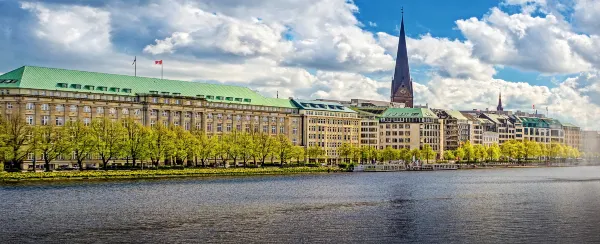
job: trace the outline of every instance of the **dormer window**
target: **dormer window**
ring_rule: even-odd
[[[90,90],[94,90],[95,86],[90,85],[86,85],[85,84],[84,89]]]
[[[225,100],[229,101],[233,101],[233,97],[226,97]]]
[[[206,97],[207,99],[211,99],[211,100],[215,98],[215,97],[211,95],[207,95]]]
[[[101,91],[107,91],[108,88],[103,86],[99,86],[97,89]]]
[[[174,93],[171,95],[176,96],[181,96],[181,93]]]
[[[68,84],[66,83],[58,83],[57,86],[61,88],[68,88]]]
[[[115,92],[119,92],[120,90],[121,89],[116,87],[112,87],[111,86],[110,91]]]
[[[205,98],[205,96],[203,95],[196,95],[197,98]]]
[[[242,101],[250,103],[251,101],[251,99],[246,98]]]
[[[235,101],[237,102],[241,102],[244,100],[241,98],[235,98]]]
[[[128,88],[124,88],[121,90],[125,93],[131,93],[132,91],[132,89]]]
[[[171,93],[167,92],[161,92],[162,95],[168,95]]]
[[[81,89],[81,85],[79,84],[71,84],[71,88],[76,89]]]
[[[151,94],[157,95],[158,93],[158,91],[150,91],[150,95]]]
[[[216,96],[216,99],[218,100],[222,100],[225,98],[222,96]]]

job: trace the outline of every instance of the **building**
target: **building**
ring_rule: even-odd
[[[444,149],[444,123],[443,119],[439,119],[435,113],[429,109],[415,108],[388,108],[380,117],[380,125],[379,148],[382,149],[389,147],[396,149],[406,148],[411,150],[416,149],[422,149],[424,145],[429,145],[439,156],[443,155]]]
[[[523,131],[523,140],[528,140],[538,142],[544,144],[558,143],[563,144],[565,143],[564,138],[564,133],[562,124],[556,120],[547,118],[527,117],[514,116],[515,120],[521,123]]]
[[[597,158],[600,154],[600,131],[583,131],[582,134],[582,150],[585,154],[586,159],[587,158]]]
[[[292,101],[297,107],[302,118],[303,130],[303,141],[307,143],[304,145],[308,147],[317,146],[322,147],[326,152],[326,156],[327,162],[337,162],[340,156],[338,149],[344,143],[348,143],[355,146],[359,146],[360,142],[360,132],[361,120],[358,116],[357,112],[346,107],[339,103],[332,102],[292,99]]]
[[[403,19],[403,15],[402,18],[400,31],[398,48],[395,69],[391,89],[391,102],[399,103],[403,103],[407,108],[412,108],[414,104],[414,96],[412,82],[408,61],[408,56],[407,52],[405,31]]]
[[[495,132],[487,131],[485,132],[483,132],[482,136],[483,140],[482,141],[482,145],[488,147],[498,143],[499,146],[499,133]]]
[[[439,118],[444,120],[444,150],[455,150],[459,148],[462,144],[470,140],[470,133],[472,122],[459,111],[451,110],[434,109],[433,111],[436,113]]]
[[[483,124],[485,123],[486,119],[476,117],[471,114],[461,112],[461,114],[467,118],[469,120],[470,124],[468,139],[472,144],[483,144]]]
[[[131,118],[147,126],[152,126],[160,123],[165,125],[180,126],[187,130],[194,128],[205,131],[210,135],[225,133],[235,130],[261,132],[276,135],[285,134],[295,145],[306,145],[303,135],[304,121],[314,116],[299,113],[301,109],[288,99],[267,98],[245,87],[119,75],[29,66],[24,66],[0,76],[0,116],[22,116],[29,125],[51,125],[62,126],[67,121],[81,120],[86,124],[97,118],[108,118],[112,120]],[[56,161],[51,167],[73,162],[69,159]],[[36,157],[40,160],[39,155],[31,155],[23,166],[30,167],[30,162]],[[358,132],[344,134],[352,136],[354,142],[358,143]],[[352,118],[348,115],[344,115],[344,123]],[[330,115],[335,113],[329,113],[325,117],[336,117]],[[351,125],[358,131],[357,126]],[[352,116],[357,116],[351,111]]]
[[[363,146],[368,146],[376,148],[379,148],[379,115],[360,110],[355,107],[351,108],[358,112],[357,113],[360,119],[361,126],[360,128],[361,132],[360,137],[361,138],[360,145]]]
[[[577,126],[569,123],[563,123],[564,139],[564,141],[565,145],[582,150],[582,133],[581,128]]]
[[[508,115],[488,113],[481,113],[478,117],[487,119],[487,121],[484,121],[483,128],[484,132],[494,132],[498,133],[499,139],[499,145],[511,140],[515,139],[515,127],[513,123]]]

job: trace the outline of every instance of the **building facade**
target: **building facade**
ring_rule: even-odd
[[[422,149],[424,145],[429,145],[439,156],[444,154],[444,121],[438,118],[434,112],[428,109],[416,108],[389,108],[380,116],[380,123],[379,148],[384,150],[387,146],[396,149],[406,148],[411,150],[416,149]]]
[[[355,146],[360,146],[360,136],[361,120],[356,112],[338,103],[332,102],[304,100],[298,99],[293,99],[292,102],[298,107],[300,116],[302,117],[303,130],[303,139],[306,147],[318,146],[324,149],[326,153],[325,157],[328,162],[337,162],[340,156],[338,149],[344,143],[348,143]]]
[[[581,128],[572,124],[567,123],[563,123],[564,137],[564,141],[565,145],[582,150],[582,133]]]

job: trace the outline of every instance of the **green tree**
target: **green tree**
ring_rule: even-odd
[[[499,148],[498,144],[494,143],[494,144],[490,146],[487,148],[488,152],[488,156],[491,162],[492,161],[496,161],[500,159],[501,153],[500,146]]]
[[[109,161],[117,158],[124,153],[123,147],[125,146],[126,132],[122,125],[120,123],[114,122],[107,118],[94,120],[92,123],[91,132],[93,139],[92,143],[93,147],[93,152],[99,155],[102,161],[103,167],[106,170]]]
[[[542,150],[540,144],[534,141],[528,140],[527,140],[522,143],[523,153],[523,155],[525,159],[526,160],[531,158],[538,157],[541,155]]]
[[[407,148],[401,148],[403,149],[399,149],[398,153],[399,155],[399,159],[404,161],[405,164],[411,161],[411,157],[412,157],[410,150]]]
[[[275,145],[275,141],[269,134],[263,133],[257,133],[253,135],[254,145],[254,150],[252,150],[254,153],[254,160],[255,162],[257,157],[260,161],[262,165],[265,163],[267,157],[273,153]]]
[[[154,166],[157,167],[160,165],[160,162],[164,162],[166,160],[166,156],[168,152],[173,150],[176,136],[172,130],[165,126],[161,123],[158,123],[151,128],[148,142],[149,146],[148,150],[150,159]]]
[[[274,139],[276,139],[275,150],[277,153],[280,160],[280,163],[283,167],[283,164],[288,162],[288,161],[291,157],[292,156],[294,147],[292,143],[286,135],[280,134]]]
[[[218,144],[218,138],[215,136],[210,137],[205,133],[201,132],[195,133],[198,143],[196,148],[195,149],[197,157],[200,159],[203,167],[206,167],[209,159],[213,157],[215,157],[216,151]]]
[[[475,154],[474,152],[475,157],[474,158],[478,161],[484,161],[487,157],[487,148],[480,144],[476,144],[478,145],[474,145],[473,147]]]
[[[382,161],[391,161],[396,159],[399,158],[399,153],[397,149],[393,149],[392,147],[388,146],[381,152],[382,157]]]
[[[36,127],[34,135],[36,137],[35,142],[38,144],[34,147],[41,153],[45,164],[46,171],[50,171],[50,163],[56,159],[60,156],[64,156],[72,150],[70,140],[71,140],[66,127],[46,126],[40,126]]]
[[[308,148],[307,153],[310,161],[311,158],[314,159],[317,164],[319,163],[319,159],[323,157],[325,155],[325,151],[324,149],[320,147],[315,145]]]
[[[447,160],[455,160],[456,158],[455,153],[454,155],[454,151],[450,150],[446,150],[444,153],[444,159]]]
[[[23,162],[27,155],[33,151],[35,148],[30,146],[33,136],[34,128],[26,124],[22,116],[11,116],[2,120],[2,126],[4,131],[4,135],[6,148],[4,152],[5,157],[10,164],[9,168],[14,169],[18,168],[20,169]]]
[[[230,158],[232,154],[232,152],[234,140],[233,136],[230,135],[232,134],[223,134],[225,135],[216,136],[219,138],[217,144],[216,151],[216,155],[220,160],[223,165],[226,166],[228,161]]]
[[[474,147],[471,143],[470,141],[466,141],[462,146],[463,149],[465,154],[464,153],[464,158],[468,159],[466,160],[468,161],[472,161],[475,157],[475,151]]]
[[[296,159],[297,164],[301,163],[300,162],[300,161],[305,162],[306,154],[306,150],[304,147],[300,146],[293,146],[292,154],[291,157]]]
[[[377,158],[377,149],[374,147],[363,145],[361,148],[361,155],[363,160],[370,163],[370,162],[373,159]]]
[[[254,153],[253,151],[255,147],[254,144],[253,136],[248,133],[244,132],[239,134],[238,141],[240,153],[240,157],[243,161],[244,166],[247,166],[247,162],[251,159]]]
[[[175,136],[175,139],[173,144],[174,146],[171,154],[176,165],[185,165],[186,161],[190,155],[190,150],[188,149],[192,147],[193,138],[192,134],[187,130],[180,126],[174,126],[172,129]]]
[[[421,160],[422,155],[422,151],[419,149],[413,149],[410,151],[411,159],[412,161],[413,157],[415,159]]]
[[[425,158],[428,164],[430,159],[435,159],[437,154],[432,148],[429,144],[425,144],[423,147],[423,149],[421,151],[421,156]]]
[[[516,144],[511,141],[507,141],[500,146],[502,156],[507,159],[507,161],[513,160],[518,158],[519,152],[519,150]]]
[[[348,159],[352,154],[354,149],[352,144],[348,143],[344,143],[338,148],[339,156],[340,156],[344,158],[347,163]]]
[[[459,161],[464,159],[466,154],[466,153],[463,147],[459,147],[455,152],[455,156],[457,157]]]
[[[70,141],[74,156],[80,169],[83,169],[83,161],[91,155],[94,149],[94,139],[91,127],[86,125],[80,121],[71,121],[66,123],[65,127],[67,135],[70,137]]]
[[[148,149],[150,134],[149,129],[137,122],[131,118],[127,118],[121,121],[125,130],[125,150],[127,158],[131,158],[133,167],[136,167],[136,163],[138,160],[142,160],[146,158],[148,154],[147,148]]]

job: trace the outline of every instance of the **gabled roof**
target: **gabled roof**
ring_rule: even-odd
[[[438,118],[434,112],[429,109],[425,108],[388,108],[381,116],[381,117],[386,118],[433,118],[437,119]]]
[[[342,112],[355,113],[357,112],[339,103],[313,100],[296,99],[292,99],[293,102],[295,106],[301,109],[306,110],[326,111],[333,112]]]
[[[30,66],[24,66],[0,76],[0,80],[5,81],[11,80],[17,82],[0,82],[0,88],[24,88],[50,90],[107,94],[129,96],[133,96],[137,94],[148,94],[153,93],[192,97],[202,97],[210,101],[266,106],[274,106],[290,108],[295,108],[292,102],[287,99],[268,98],[246,87],[227,85],[153,78],[91,72]]]
[[[448,115],[458,120],[468,120],[468,118],[463,115],[460,111],[452,110],[444,110]]]

